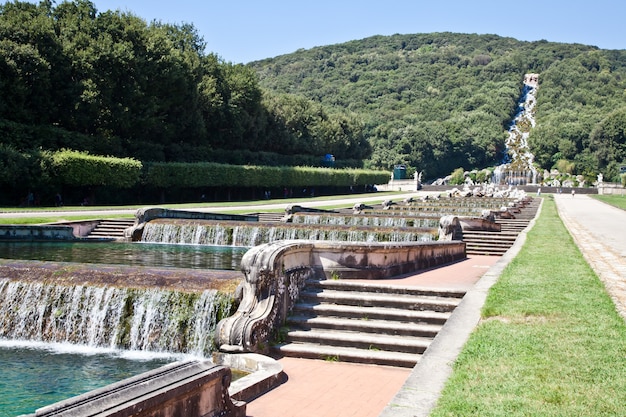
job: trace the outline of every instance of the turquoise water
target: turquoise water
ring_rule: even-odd
[[[0,340],[0,417],[12,417],[24,414],[34,413],[36,409],[104,386],[181,359],[183,356],[149,354],[144,352],[110,351],[70,345],[55,345],[39,343],[4,341]]]
[[[170,267],[198,269],[238,270],[243,256],[248,248],[227,246],[190,245],[135,243],[107,242],[37,242],[5,241],[0,243],[0,258],[62,262],[120,264],[134,266]]]
[[[156,357],[154,353],[99,349],[70,345],[58,345],[35,342],[22,342],[0,339],[0,417],[12,417],[24,414],[34,413],[36,409],[104,386],[181,359],[183,355],[163,354]],[[139,266],[234,270],[239,269],[242,257],[248,249],[239,247],[106,242],[13,242],[0,242],[0,258],[64,262],[115,264]]]

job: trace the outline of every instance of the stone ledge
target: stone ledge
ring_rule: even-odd
[[[275,388],[286,381],[286,377],[283,371],[282,365],[277,361],[269,357],[263,355],[251,353],[233,354],[215,352],[213,355],[213,362],[235,369],[249,373],[248,375],[234,381],[229,388],[229,393],[232,398],[239,401],[249,402]]]
[[[246,413],[246,404],[238,402],[233,403],[227,391],[231,381],[231,370],[223,366],[215,365],[210,362],[190,361],[192,362],[176,362],[139,375],[39,409],[29,417],[64,416],[85,417],[94,415],[124,417],[198,417],[212,415],[235,417],[244,417]]]

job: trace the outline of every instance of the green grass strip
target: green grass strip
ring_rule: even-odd
[[[517,257],[509,264],[496,284],[491,288],[482,312],[483,319],[471,336],[453,367],[453,373],[448,381],[436,408],[430,416],[542,416],[625,416],[626,410],[626,323],[617,311],[598,277],[585,261],[559,217],[553,199],[546,199],[540,216]]]
[[[147,207],[159,207],[182,210],[192,210],[200,208],[213,208],[215,212],[231,214],[248,214],[260,211],[267,213],[284,213],[286,205],[299,204],[306,207],[307,203],[325,201],[329,201],[328,205],[315,207],[328,210],[343,208],[350,208],[352,204],[337,204],[332,201],[339,199],[353,199],[357,202],[359,198],[368,198],[377,197],[377,199],[365,201],[370,205],[380,204],[384,201],[404,193],[397,191],[390,192],[379,192],[375,194],[353,194],[303,198],[263,200],[234,202],[173,204],[151,205]],[[134,217],[134,214],[119,214],[81,215],[80,212],[115,210],[136,210],[142,207],[135,205],[131,206],[76,206],[52,207],[0,208],[0,212],[4,211],[10,214],[0,218],[0,225],[21,224],[19,225],[50,223],[62,221],[73,221],[105,218],[110,219]],[[262,207],[269,204],[278,205],[281,208],[270,209]],[[32,216],[23,217],[18,214],[32,213]],[[15,217],[10,216],[12,212],[16,213]],[[55,216],[55,212],[60,213]]]
[[[593,195],[591,196],[603,202],[614,206],[621,209],[626,210],[626,195]]]

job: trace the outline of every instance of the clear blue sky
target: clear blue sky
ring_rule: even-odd
[[[485,0],[266,0],[93,0],[99,12],[118,9],[131,12],[147,21],[158,20],[169,23],[192,23],[207,43],[207,52],[214,52],[225,61],[243,63],[293,52],[298,49],[340,43],[376,35],[408,34],[446,31],[464,33],[495,34],[527,41],[541,40],[592,45],[605,49],[626,49],[626,2],[619,0],[549,0],[525,1]]]

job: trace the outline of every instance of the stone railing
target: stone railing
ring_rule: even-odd
[[[219,322],[215,332],[215,343],[222,352],[267,352],[270,338],[286,320],[287,315],[297,300],[308,279],[380,279],[418,271],[459,260],[465,258],[465,243],[460,241],[415,243],[379,243],[316,241],[278,241],[254,247],[245,254],[241,263],[245,279],[242,283],[243,296],[238,309],[234,315]]]

